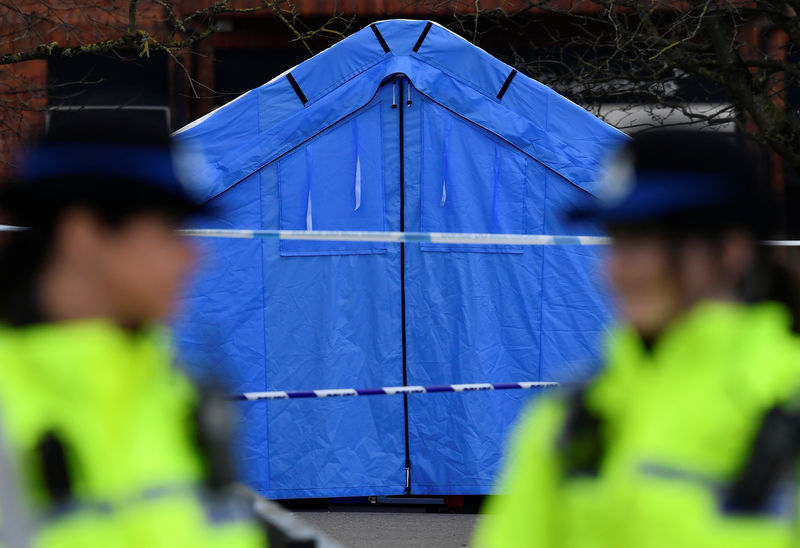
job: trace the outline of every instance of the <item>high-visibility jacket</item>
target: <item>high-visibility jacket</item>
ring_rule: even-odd
[[[754,453],[752,449],[768,411],[795,396],[800,379],[800,342],[791,332],[788,312],[772,302],[749,306],[716,302],[701,303],[669,328],[648,350],[632,330],[621,329],[611,335],[605,370],[578,395],[559,394],[541,399],[519,422],[496,496],[490,498],[476,531],[475,544],[480,547],[684,547],[791,546],[794,539],[796,512],[791,504],[773,504],[768,511],[744,514],[732,511],[727,501],[732,487]]]
[[[33,544],[56,548],[76,546],[131,547],[245,547],[265,545],[262,535],[246,513],[230,501],[212,496],[202,489],[205,462],[195,441],[194,411],[197,398],[190,384],[172,365],[166,337],[158,330],[130,332],[102,320],[0,328],[0,413],[6,445],[19,473],[17,484],[34,519]]]

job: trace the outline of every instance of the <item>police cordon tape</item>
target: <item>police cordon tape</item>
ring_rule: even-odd
[[[415,232],[383,231],[344,231],[290,230],[232,229],[183,229],[176,231],[183,236],[240,239],[260,239],[304,241],[374,242],[385,243],[418,243],[476,245],[567,246],[602,246],[612,244],[612,238],[603,236],[528,234],[492,233]],[[760,242],[763,245],[779,247],[800,247],[800,240],[765,240]],[[27,231],[26,227],[7,225],[0,225],[0,232],[16,232]]]
[[[525,390],[537,388],[557,388],[561,384],[557,382],[522,381],[509,383],[473,383],[425,386],[419,385],[385,387],[360,389],[352,388],[330,389],[322,389],[302,391],[276,391],[250,392],[229,396],[230,400],[245,401],[315,398],[392,395],[434,393],[491,391],[500,390]]]
[[[488,233],[420,232],[379,231],[255,230],[231,229],[185,229],[177,231],[181,234],[188,236],[245,239],[267,239],[313,241],[338,241],[361,242],[455,244],[545,246],[600,246],[609,245],[613,242],[612,238],[604,236],[531,234]],[[780,247],[800,247],[800,240],[762,240],[761,245]]]
[[[295,230],[248,230],[226,229],[185,229],[178,232],[187,236],[250,239],[264,239],[320,241],[402,243],[467,244],[490,245],[579,245],[583,246],[600,245],[607,245],[612,242],[609,237],[595,236],[548,235],[493,233],[458,233],[424,232],[370,231],[317,231]]]

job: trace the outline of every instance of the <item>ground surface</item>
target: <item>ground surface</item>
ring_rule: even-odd
[[[400,508],[367,506],[351,507],[332,507],[327,510],[296,510],[296,516],[320,531],[349,548],[371,548],[375,547],[394,548],[416,547],[457,548],[468,546],[477,517],[475,514],[431,513],[422,508],[404,507]]]

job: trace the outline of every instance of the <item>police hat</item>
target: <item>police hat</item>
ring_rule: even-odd
[[[748,147],[733,135],[710,131],[660,129],[637,135],[612,154],[597,196],[573,210],[569,216],[580,219],[594,219],[608,226],[647,224],[660,226],[665,230],[693,229],[707,231],[734,226],[742,227],[760,236],[770,235],[775,225],[770,196],[758,179],[757,163]]]
[[[84,111],[73,115],[50,129],[44,138],[27,152],[15,178],[0,188],[0,209],[12,214],[18,221],[30,224],[48,220],[67,207],[80,204],[112,216],[144,210],[163,211],[182,218],[200,210],[201,206],[190,194],[176,173],[175,156],[167,128],[132,112],[120,111]]]

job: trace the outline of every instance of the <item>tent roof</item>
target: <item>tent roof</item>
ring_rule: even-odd
[[[207,162],[203,174],[195,173],[198,163],[191,164],[188,175],[194,181],[200,198],[209,199],[232,186],[369,102],[385,79],[400,74],[407,76],[417,90],[444,107],[497,135],[579,187],[593,194],[599,160],[609,143],[625,138],[621,133],[549,88],[526,76],[436,23],[413,20],[389,20],[373,24],[261,86],[250,91],[176,132],[176,140],[189,151],[202,151]]]

